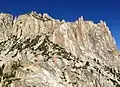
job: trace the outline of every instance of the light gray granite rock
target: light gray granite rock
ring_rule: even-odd
[[[0,87],[120,87],[120,52],[117,50],[115,42],[105,22],[101,21],[97,24],[95,24],[91,21],[85,21],[82,16],[74,22],[70,22],[62,21],[54,19],[47,14],[37,14],[35,11],[30,13],[26,14],[13,18],[13,16],[9,14],[3,13],[0,14]]]

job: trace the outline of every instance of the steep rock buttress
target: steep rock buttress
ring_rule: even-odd
[[[27,14],[21,15],[15,18],[14,19],[12,15],[3,13],[0,14],[0,87],[120,87],[120,62],[119,51],[117,50],[115,42],[105,22],[101,21],[97,24],[95,24],[91,21],[84,21],[83,16],[74,22],[67,22],[53,19],[46,13],[42,15],[35,12],[32,12]]]

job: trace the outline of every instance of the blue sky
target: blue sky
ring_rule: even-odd
[[[37,13],[47,13],[51,15],[53,17],[59,19],[65,19],[67,21],[74,21],[79,18],[77,17],[84,16],[85,20],[91,20],[95,22],[95,23],[99,22],[100,19],[105,20],[110,29],[114,38],[115,38],[117,45],[117,46],[120,50],[120,38],[119,40],[120,34],[120,0],[0,0],[0,12],[5,12],[13,14],[15,16],[33,11],[37,11]]]

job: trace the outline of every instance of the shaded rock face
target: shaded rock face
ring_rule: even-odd
[[[1,13],[0,16],[0,87],[120,87],[120,61],[119,52],[116,47],[115,41],[112,37],[108,27],[107,27],[105,22],[101,21],[97,24],[95,24],[91,21],[84,21],[83,16],[74,22],[68,22],[56,20],[52,18],[47,14],[43,14],[43,15],[35,13],[36,12],[31,12],[31,13],[18,16],[14,20],[12,15],[8,14]]]

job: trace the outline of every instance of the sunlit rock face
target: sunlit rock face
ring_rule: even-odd
[[[67,22],[63,20],[62,21],[51,18],[48,14],[37,14],[35,11],[30,13],[26,14],[13,18],[13,16],[9,14],[1,13],[0,16],[0,87],[120,87],[120,59],[119,55],[120,55],[119,51],[117,50],[115,42],[105,22],[101,21],[97,24],[95,24],[91,21],[85,21],[82,16],[74,22]]]

